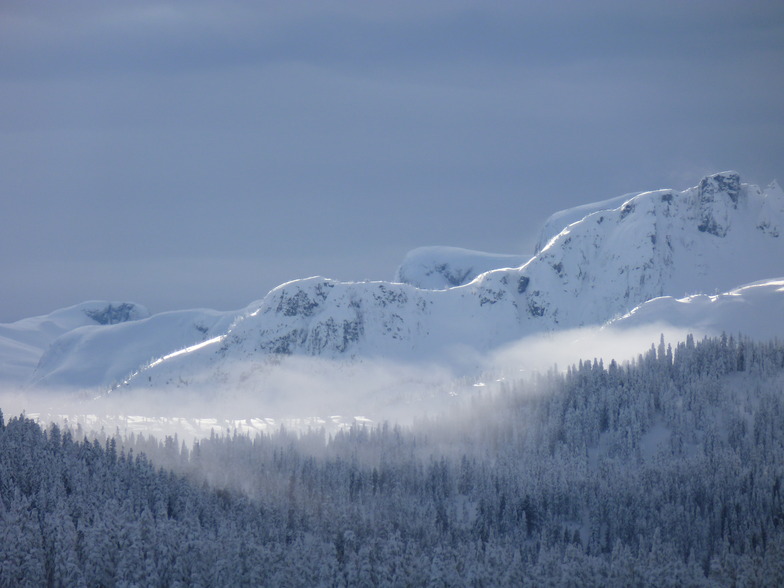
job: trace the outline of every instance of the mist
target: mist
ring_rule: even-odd
[[[636,359],[638,355],[647,351],[652,344],[658,344],[663,335],[665,342],[674,346],[677,342],[685,340],[688,333],[698,337],[718,334],[705,331],[675,327],[666,323],[653,323],[637,327],[625,328],[612,326],[596,327],[587,327],[533,335],[501,347],[490,354],[485,363],[488,373],[502,375],[506,377],[523,377],[527,374],[546,371],[552,368],[565,368],[582,360],[601,360],[606,364],[613,360],[621,364]]]
[[[180,438],[197,439],[214,433],[269,433],[284,427],[291,430],[322,428],[331,431],[361,423],[393,422],[408,425],[418,416],[437,413],[472,391],[471,380],[459,377],[447,366],[429,363],[419,364],[370,359],[335,361],[306,357],[284,357],[232,363],[221,370],[219,379],[211,372],[197,373],[185,381],[159,387],[122,387],[110,391],[39,388],[6,388],[0,390],[0,407],[8,416],[21,413],[45,423],[51,421],[97,431],[167,435],[178,434]]]
[[[216,371],[213,367],[160,387],[119,387],[112,391],[0,387],[0,407],[7,416],[24,413],[44,423],[57,422],[89,431],[175,435],[190,441],[215,434],[242,434],[271,433],[283,427],[296,432],[322,428],[329,432],[360,424],[392,423],[407,427],[416,421],[450,412],[471,418],[471,407],[502,389],[504,383],[516,383],[553,369],[562,371],[581,360],[625,363],[635,359],[663,338],[673,346],[690,332],[661,323],[628,329],[592,327],[529,336],[484,354],[463,348],[455,348],[445,361],[398,361],[376,358],[337,360],[300,356],[266,357],[251,361],[235,361]]]

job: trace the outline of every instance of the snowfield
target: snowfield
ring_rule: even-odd
[[[722,333],[733,334],[747,334],[759,340],[782,338],[784,334],[784,278],[759,281],[736,288],[728,292],[714,295],[699,294],[682,298],[662,297],[648,301],[622,317],[610,322],[607,326],[615,328],[627,328],[650,324],[664,324],[706,334],[718,335]]]

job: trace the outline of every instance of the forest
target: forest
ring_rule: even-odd
[[[393,423],[358,425],[331,434],[318,429],[250,435],[217,433],[188,445],[175,437],[94,433],[38,423],[23,415],[0,419],[0,586],[784,586],[784,341],[756,342],[740,337],[723,336],[696,341],[690,337],[671,348],[663,339],[633,361],[622,364],[594,360],[500,385],[500,390],[403,428]]]

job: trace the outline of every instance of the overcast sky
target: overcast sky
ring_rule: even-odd
[[[557,210],[638,190],[695,185],[703,174],[735,168],[747,182],[765,184],[784,175],[784,3],[777,1],[578,2],[404,1],[68,1],[1,0],[0,17],[0,323],[92,299],[134,300],[154,312],[187,307],[241,308],[283,281],[316,274],[345,280],[390,279],[408,249],[424,245],[451,245],[502,253],[530,252],[541,221]]]

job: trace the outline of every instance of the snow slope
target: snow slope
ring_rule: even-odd
[[[125,302],[89,301],[83,303],[55,311],[50,314],[28,318],[12,323],[0,324],[0,358],[2,358],[2,368],[0,372],[0,381],[19,383],[26,381],[32,373],[46,349],[60,336],[79,327],[90,326],[104,326],[139,320],[150,316],[149,310],[135,303]]]
[[[459,361],[533,333],[604,323],[654,298],[730,291],[737,285],[784,274],[784,193],[775,182],[765,190],[742,182],[735,172],[725,172],[704,178],[699,185],[685,191],[661,190],[637,194],[611,210],[595,204],[587,216],[566,226],[524,265],[481,273],[470,283],[445,289],[422,289],[406,283],[371,282],[349,283],[314,277],[281,285],[240,313],[199,318],[205,331],[194,327],[195,316],[153,317],[132,326],[77,330],[58,341],[39,363],[35,381],[52,385],[110,385],[120,379],[134,386],[156,386],[191,381],[195,373],[208,373],[216,384],[240,362],[249,370],[282,353],[327,358],[378,358],[426,361]],[[429,250],[421,255],[427,261],[451,255],[456,267],[478,257],[453,250]],[[560,217],[565,222],[572,218],[566,213]]]
[[[463,285],[472,281],[480,274],[499,268],[518,267],[527,262],[531,256],[526,256],[488,253],[453,247],[430,246],[418,248],[409,252],[395,274],[394,281],[409,284],[422,289],[444,289]]]
[[[715,335],[723,333],[734,335],[739,333],[760,340],[784,337],[784,276],[776,279],[763,280],[733,289],[728,292],[716,295],[698,294],[682,298],[661,297],[646,302],[627,314],[607,324],[611,328],[628,328],[651,324],[662,324],[689,329],[701,333]]]
[[[116,325],[110,329],[99,326],[86,326],[68,331],[53,341],[41,358],[31,380],[34,385],[72,386],[87,388],[98,386],[106,387],[126,379],[141,366],[181,349],[200,344],[221,335],[227,330],[238,313],[209,310],[184,310],[157,314],[145,319]]]
[[[534,253],[538,254],[541,250],[545,248],[552,238],[559,234],[564,228],[573,223],[581,220],[590,214],[595,212],[614,209],[622,205],[633,197],[639,194],[639,192],[634,192],[604,200],[575,207],[559,211],[551,215],[545,222],[541,230],[536,244]]]

